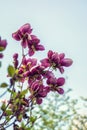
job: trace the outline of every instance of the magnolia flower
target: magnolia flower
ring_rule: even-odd
[[[37,80],[41,80],[43,73],[43,72],[45,68],[42,66],[38,65],[38,66],[33,67],[28,74],[28,83],[31,84],[33,82],[31,81]]]
[[[21,44],[23,48],[24,48],[28,47],[29,51],[28,52],[29,56],[32,56],[35,52],[36,51],[41,51],[45,49],[43,45],[39,44],[40,42],[40,41],[35,35],[31,35],[32,31],[30,24],[26,23],[28,24],[23,25],[20,29],[17,30],[19,31],[14,32],[12,35],[12,36],[15,40],[20,41],[21,39]]]
[[[0,39],[0,51],[6,50],[5,49],[7,45],[7,41],[5,40],[1,40],[1,36]]]
[[[18,29],[19,30],[13,33],[12,32],[12,36],[15,40],[20,41],[21,39],[21,45],[25,48],[26,48],[28,43],[29,33],[30,35],[32,31],[31,26],[28,22],[27,24],[25,24],[21,27]]]
[[[49,91],[50,91],[50,87],[46,86],[44,86],[44,85],[39,82],[41,81],[36,81],[32,83],[29,89],[30,89],[31,94],[31,98],[35,98],[36,99],[36,103],[39,104],[43,103],[42,102],[42,98],[46,97]]]
[[[43,45],[39,44],[40,42],[40,41],[35,35],[31,35],[30,38],[29,42],[28,40],[28,44],[29,52],[28,50],[29,56],[32,56],[35,52],[36,51],[41,51],[45,50],[45,49]]]
[[[23,58],[22,62],[22,66],[20,67],[22,67],[26,70],[30,70],[32,67],[36,66],[37,63],[37,59],[35,58],[27,58],[29,59]]]
[[[52,67],[54,69],[58,68],[62,74],[64,72],[64,68],[62,67],[68,67],[72,65],[73,61],[71,59],[67,58],[65,58],[65,54],[63,53],[59,54],[56,52],[54,52],[50,50],[48,52],[48,57],[44,59],[41,60],[42,67],[43,66],[47,68],[48,67]]]
[[[60,94],[63,94],[64,92],[64,90],[60,87],[64,85],[65,81],[66,80],[62,77],[61,77],[57,79],[55,77],[51,77],[47,79],[47,83],[51,88],[52,91],[56,91]]]

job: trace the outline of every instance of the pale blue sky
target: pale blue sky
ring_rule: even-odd
[[[66,53],[66,57],[69,57],[73,59],[74,63],[69,69],[66,69],[66,71],[64,75],[68,77],[66,85],[74,90],[73,94],[74,98],[76,96],[82,95],[86,96],[87,90],[87,0],[6,0],[0,0],[0,35],[8,40],[8,47],[5,52],[5,56],[3,64],[4,68],[1,72],[0,75],[0,80],[4,80],[4,73],[6,69],[7,64],[11,62],[11,57],[14,52],[19,51],[20,53],[20,48],[19,43],[12,39],[11,34],[15,31],[22,25],[29,22],[34,30],[33,32],[41,39],[41,43],[45,46],[46,50],[45,52],[46,52],[50,49],[60,52],[64,52]],[[38,56],[42,57],[46,55],[47,54],[43,52],[39,52]]]

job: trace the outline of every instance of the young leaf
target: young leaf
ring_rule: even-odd
[[[12,115],[12,111],[10,110],[6,110],[6,115],[8,116]]]
[[[5,50],[5,48],[4,47],[0,47],[0,52]]]
[[[8,72],[9,76],[13,77],[13,76],[15,73],[15,68],[11,65],[9,65],[8,68]]]
[[[24,97],[26,93],[27,94],[28,93],[28,89],[23,90],[20,94],[20,97]]]
[[[1,88],[5,88],[9,85],[8,84],[4,82],[4,84],[3,82],[0,86]]]
[[[6,108],[6,106],[4,102],[1,107],[1,109],[3,112]]]
[[[30,119],[31,122],[34,123],[36,121],[37,117],[33,116],[31,116]]]
[[[18,117],[18,121],[20,122],[22,120],[23,116],[21,113]]]

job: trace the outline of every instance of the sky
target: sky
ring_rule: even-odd
[[[45,47],[46,48],[45,52],[37,52],[40,53],[35,55],[39,57],[39,58],[46,57],[46,53],[48,50],[52,50],[57,52],[59,53],[63,52],[67,55],[65,56],[73,59],[73,65],[70,67],[65,69],[65,73],[63,76],[67,77],[65,88],[68,87],[73,89],[72,97],[84,96],[87,97],[87,44],[87,0],[35,0],[6,0],[0,0],[0,35],[3,39],[7,39],[8,43],[8,46],[5,52],[4,51],[5,56],[3,62],[3,69],[1,70],[0,77],[0,82],[5,80],[6,68],[8,64],[12,64],[12,53],[13,55],[16,51],[17,52],[21,53],[20,44],[13,39],[12,38],[12,33],[16,31],[19,27],[26,23],[30,23],[33,29],[33,33],[40,38],[41,42]]]

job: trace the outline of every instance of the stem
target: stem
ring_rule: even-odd
[[[8,91],[7,90],[1,94],[0,97],[1,99]],[[10,85],[8,89],[12,88],[11,87]]]
[[[9,127],[17,121],[15,119],[14,121],[5,127],[5,129]],[[12,118],[13,118],[13,117],[12,116]]]
[[[15,121],[14,121],[5,127],[4,127],[9,121],[7,121],[5,120],[1,125],[0,123],[1,127],[0,128],[4,128],[5,129],[12,125]],[[11,120],[14,116],[14,115],[10,117],[10,121],[12,121]]]
[[[24,52],[24,48],[22,46],[22,57],[24,58],[25,57]]]
[[[14,124],[15,121],[12,122],[12,123],[5,127],[5,129],[9,127],[13,124]]]
[[[7,90],[1,94],[0,97],[1,99],[7,92]]]

